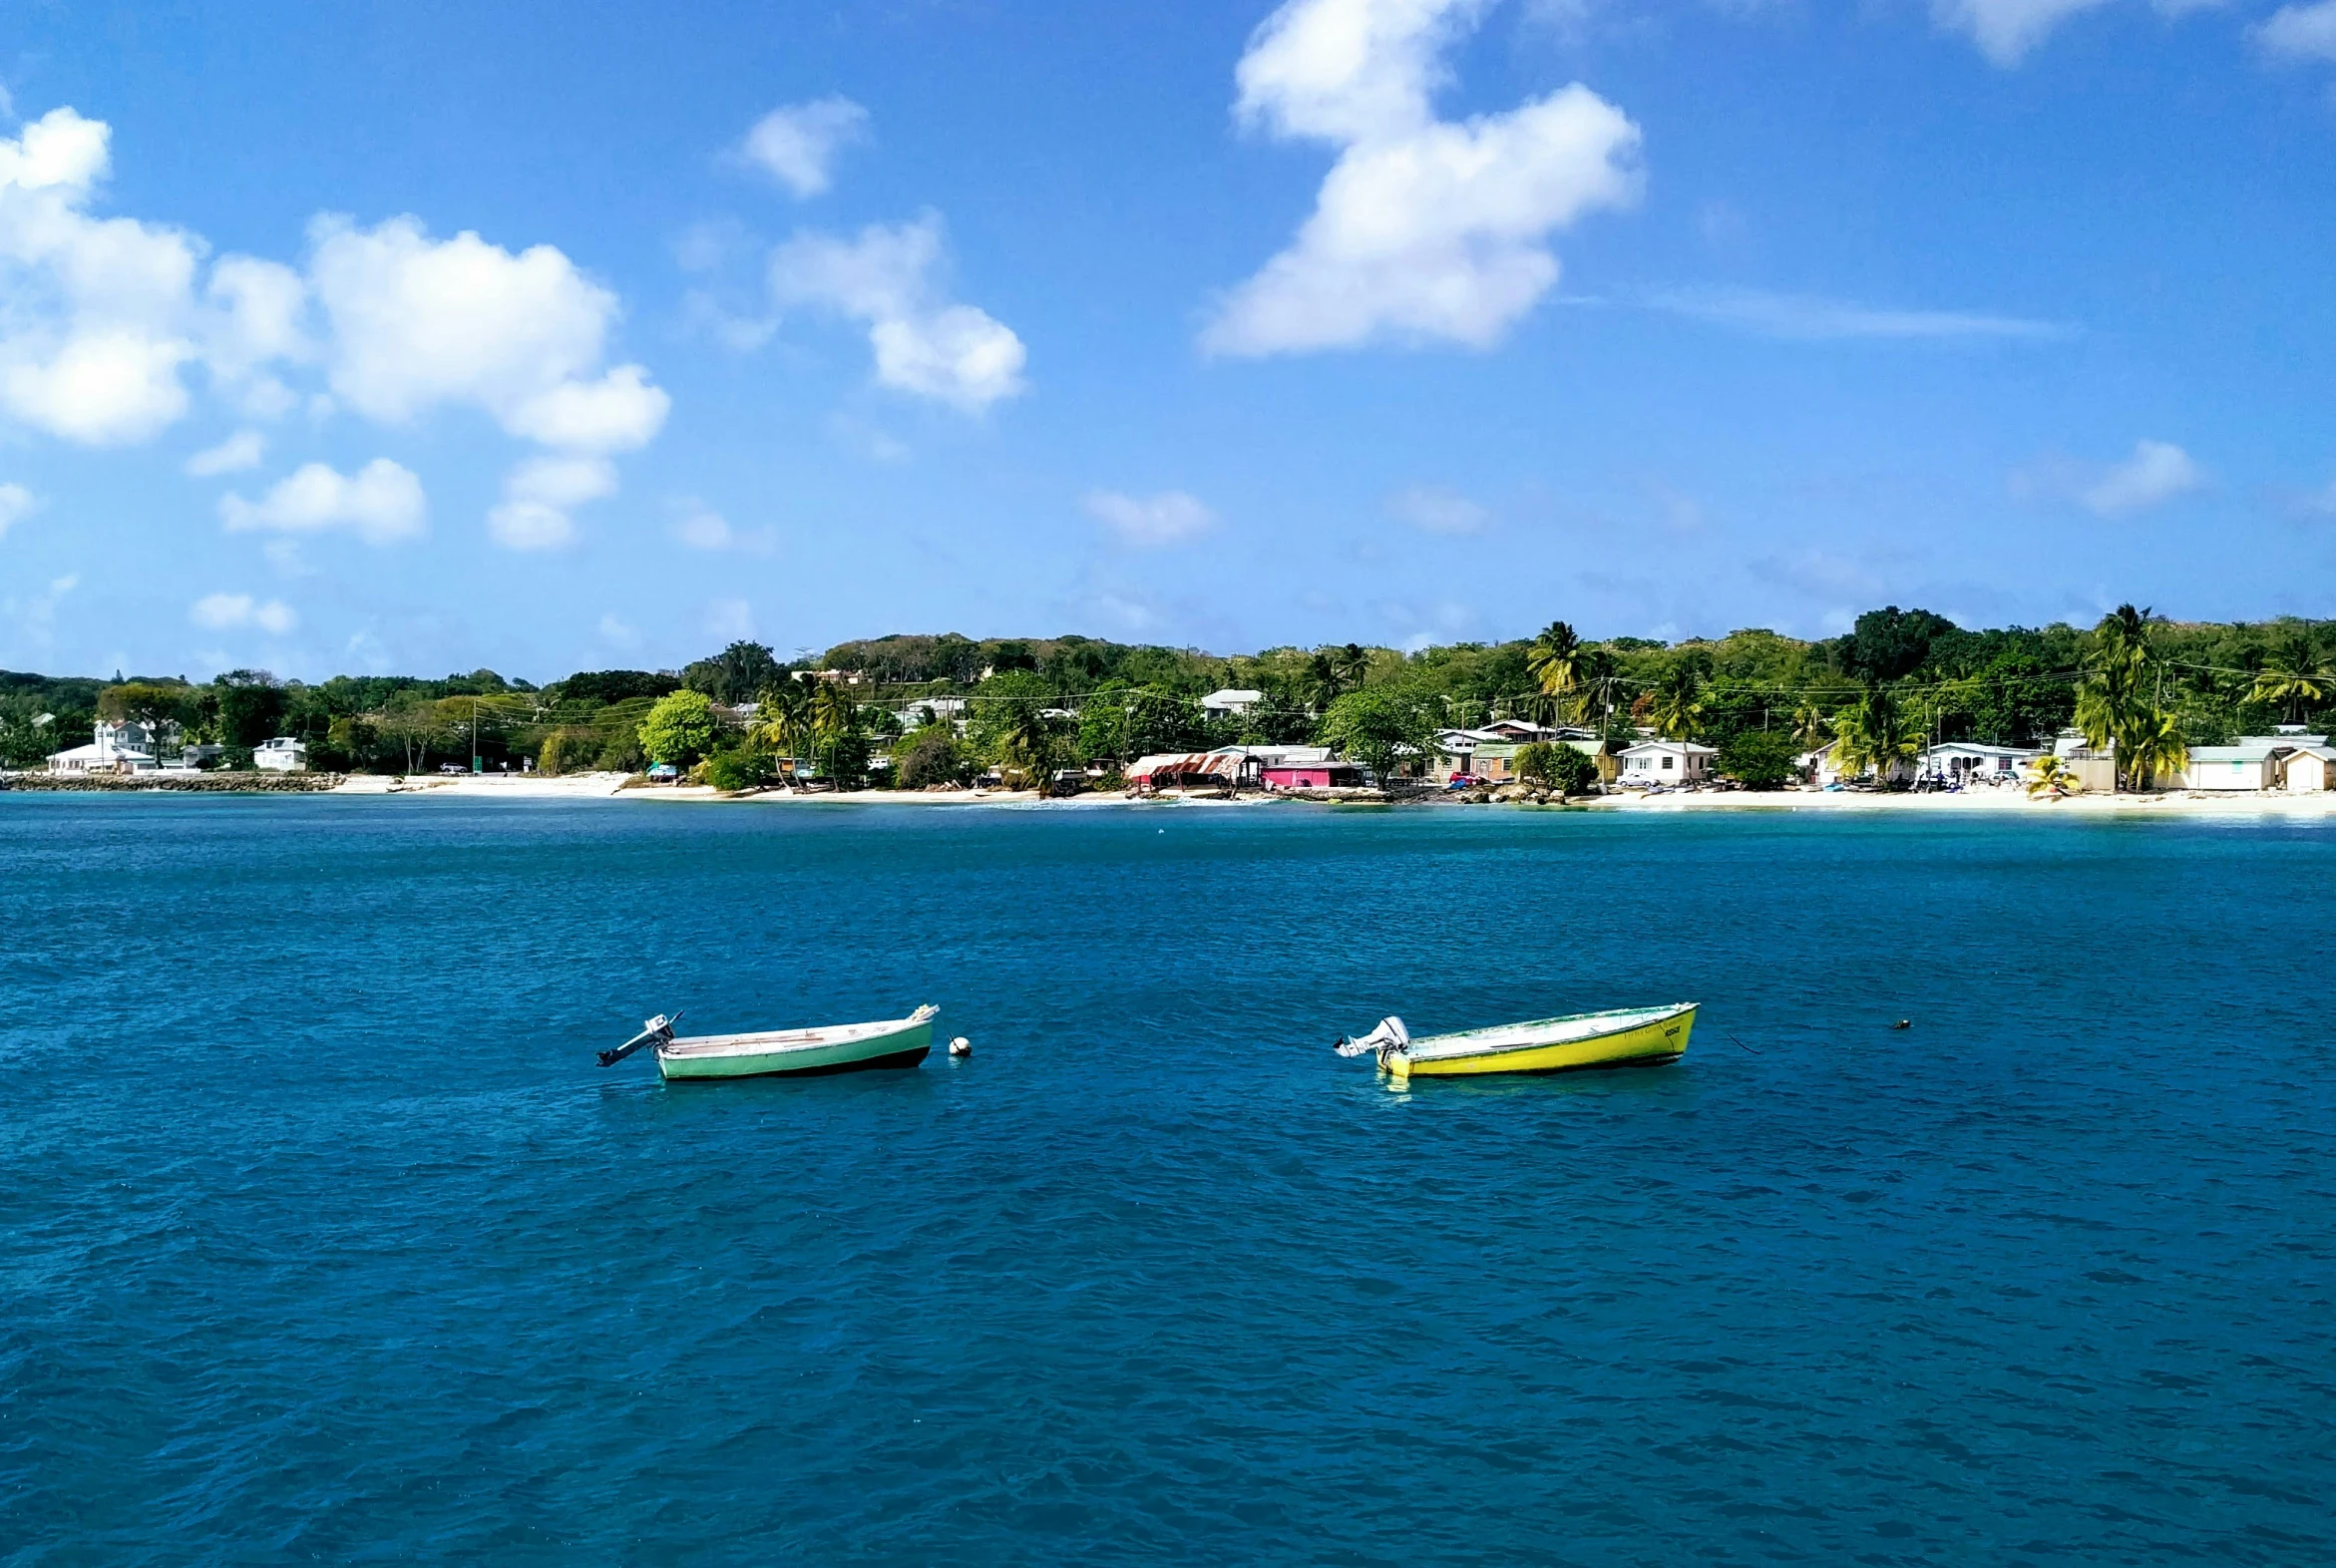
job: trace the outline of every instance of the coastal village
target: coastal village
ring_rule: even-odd
[[[2064,726],[2045,744],[2011,745],[1956,738],[1874,749],[1842,725],[1831,741],[1792,749],[1784,768],[1748,779],[1722,746],[1641,721],[1588,727],[1510,716],[1388,739],[1370,756],[1365,744],[1244,741],[1119,758],[1046,756],[1026,740],[985,767],[962,764],[977,752],[982,690],[870,703],[855,693],[862,671],[785,671],[759,698],[725,704],[684,686],[652,702],[636,727],[641,766],[620,772],[628,785],[699,785],[723,794],[914,790],[939,795],[1018,791],[1065,797],[1097,792],[1137,799],[1279,797],[1337,800],[1449,798],[1472,802],[1546,801],[1766,789],[1835,792],[2015,792],[2048,797],[2128,791],[2216,795],[2321,794],[2336,786],[2336,753],[2325,730],[2287,722],[2219,744],[2184,745],[2141,781],[2120,764],[2117,735]],[[3,775],[16,785],[162,786],[198,779],[229,787],[241,775],[338,782],[313,768],[310,745],[298,735],[265,735],[235,759],[222,741],[193,738],[179,718],[98,718],[90,742],[49,752],[42,768]],[[487,756],[475,698],[471,757],[438,762],[434,777],[534,778],[559,772],[560,745],[548,736],[533,754]],[[1217,687],[1194,702],[1205,725],[1246,729],[1276,701],[1263,687]],[[846,707],[852,739],[865,745],[847,772],[811,711]],[[1044,704],[1020,718],[1027,730],[1076,733],[1084,716],[1078,707]],[[945,746],[962,761],[953,777],[913,777],[912,759]],[[716,760],[760,741],[750,776],[725,779]],[[772,710],[800,706],[794,720]]]

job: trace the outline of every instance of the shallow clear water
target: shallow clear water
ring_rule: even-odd
[[[2336,835],[2327,825],[1440,811],[966,810],[0,797],[0,1561],[767,1560],[1504,1562],[2315,1562],[2336,1551],[2330,1018]],[[1686,1062],[1633,1072],[1383,1088],[1326,1045],[1398,1009],[1417,1031],[1691,996],[1707,1004]],[[661,1089],[647,1060],[592,1066],[648,1012],[684,1006],[692,1031],[894,1014],[927,999],[977,1053],[911,1072]]]

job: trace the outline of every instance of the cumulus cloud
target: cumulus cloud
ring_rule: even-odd
[[[92,215],[89,208],[110,167],[110,128],[62,107],[25,126],[16,139],[0,139],[0,294],[9,304],[0,318],[0,407],[30,427],[89,446],[141,442],[177,419],[189,404],[180,369],[198,352],[192,335],[193,288],[201,241],[176,228]]]
[[[841,149],[866,137],[869,117],[865,108],[839,95],[772,110],[748,132],[739,155],[786,186],[800,199],[817,196],[830,189],[834,162]]]
[[[928,213],[913,222],[870,225],[851,238],[809,231],[793,236],[773,253],[768,274],[773,299],[782,307],[814,305],[867,324],[879,383],[975,413],[1023,390],[1024,344],[1011,330],[977,307],[949,301],[944,283],[944,231],[938,214]]]
[[[618,483],[614,466],[602,457],[573,455],[538,458],[520,464],[506,477],[504,502],[488,513],[489,535],[502,547],[520,551],[563,549],[576,541],[573,509],[614,493]]]
[[[286,634],[297,626],[297,614],[280,600],[257,601],[251,594],[215,592],[194,602],[190,610],[190,618],[196,625],[213,631],[254,627],[276,635]]]
[[[440,241],[409,215],[364,227],[342,216],[312,221],[301,267],[241,254],[212,258],[198,234],[92,210],[111,166],[111,128],[60,107],[0,142],[0,412],[51,435],[92,446],[144,442],[188,413],[190,374],[198,367],[217,396],[249,418],[275,418],[301,403],[402,424],[444,405],[479,409],[515,439],[591,459],[642,447],[661,429],[671,402],[640,364],[607,362],[619,302],[553,245],[511,251],[467,231]],[[304,530],[347,525],[377,543],[420,530],[420,484],[401,468],[376,463],[349,480],[318,464],[301,470],[256,504],[229,498],[229,526]],[[249,429],[187,463],[198,478],[255,467],[265,446]]]
[[[2177,444],[2145,439],[2139,441],[2131,458],[2106,470],[2078,496],[2087,508],[2104,517],[2121,516],[2152,508],[2201,487],[2205,477],[2201,468]]]
[[[1212,510],[1191,495],[1173,490],[1143,498],[1110,491],[1093,491],[1082,499],[1083,509],[1112,533],[1122,545],[1141,549],[1159,548],[1186,543],[1210,531],[1218,521]]]
[[[1281,138],[1325,142],[1341,150],[1312,213],[1290,245],[1223,300],[1201,336],[1208,352],[1254,356],[1351,346],[1385,338],[1489,346],[1556,284],[1560,269],[1547,237],[1589,210],[1628,205],[1638,197],[1640,130],[1620,111],[1578,83],[1501,113],[1454,122],[1435,119],[1431,94],[1449,79],[1442,57],[1488,9],[1482,0],[1289,0],[1259,27],[1237,69],[1239,119]]]
[[[194,477],[207,477],[259,467],[264,455],[265,443],[260,431],[245,429],[236,432],[217,445],[193,454],[185,465],[185,472]]]
[[[1452,490],[1431,486],[1413,486],[1400,491],[1388,498],[1387,507],[1390,514],[1400,521],[1428,533],[1457,536],[1475,534],[1482,531],[1488,519],[1483,507]]]
[[[312,274],[318,301],[331,325],[326,376],[334,394],[363,415],[386,422],[404,422],[441,403],[481,407],[514,435],[584,452],[630,449],[654,437],[670,403],[638,364],[600,371],[606,337],[618,310],[615,295],[588,279],[557,248],[541,244],[515,254],[466,231],[444,242],[431,239],[414,217],[398,217],[364,230],[336,217],[312,224]]]
[[[220,499],[220,515],[230,532],[267,531],[298,535],[347,529],[371,545],[386,545],[419,536],[424,531],[427,511],[422,485],[413,473],[389,459],[375,459],[353,476],[344,476],[323,463],[309,463],[277,484],[258,503],[249,502],[234,493]]]
[[[2315,0],[2311,3],[2285,5],[2251,31],[2251,36],[2263,50],[2282,59],[2336,61],[2336,0]]]

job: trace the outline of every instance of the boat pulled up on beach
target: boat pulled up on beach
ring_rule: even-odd
[[[1660,1064],[1678,1060],[1685,1053],[1699,1003],[1688,1002],[1651,1007],[1613,1009],[1493,1026],[1412,1039],[1400,1017],[1388,1016],[1370,1033],[1351,1041],[1342,1038],[1335,1047],[1344,1056],[1374,1055],[1380,1070],[1399,1082],[1415,1076],[1456,1076],[1498,1073],[1547,1073],[1594,1068]]]
[[[773,1076],[810,1076],[871,1069],[918,1067],[930,1051],[937,1007],[926,1003],[906,1018],[811,1028],[681,1037],[673,1032],[680,1013],[645,1020],[641,1033],[621,1046],[597,1053],[600,1066],[608,1066],[645,1047],[652,1047],[663,1080],[711,1080]]]

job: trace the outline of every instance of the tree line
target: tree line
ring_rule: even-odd
[[[1847,767],[1885,772],[1930,742],[1962,740],[2035,747],[2073,724],[2099,745],[2116,738],[2122,767],[2138,783],[2177,767],[2176,753],[2284,723],[2336,721],[2336,623],[2292,619],[2247,623],[2177,622],[2126,604],[2094,625],[1966,629],[1931,611],[1888,606],[1863,613],[1841,636],[1805,641],[1758,628],[1672,643],[1632,637],[1586,639],[1558,620],[1532,638],[1402,650],[1352,643],[1231,655],[1072,636],[1026,639],[908,634],[853,641],[795,661],[743,640],[676,671],[584,670],[541,687],[484,669],[450,677],[342,676],[310,684],[239,669],[200,683],[152,676],[106,681],[0,673],[0,763],[21,768],[86,739],[98,717],[178,724],[187,741],[223,745],[232,765],[273,734],[302,739],[314,768],[379,772],[426,771],[441,763],[630,771],[663,760],[750,782],[792,765],[850,784],[883,759],[903,785],[962,780],[992,767],[1027,783],[1063,768],[1229,744],[1324,743],[1384,774],[1427,749],[1436,730],[1516,717],[1574,726],[1619,747],[1646,731],[1718,745],[1722,769],[1752,781],[1777,778],[1797,752],[1828,746]],[[1259,693],[1240,714],[1205,712],[1199,699],[1220,687]]]

